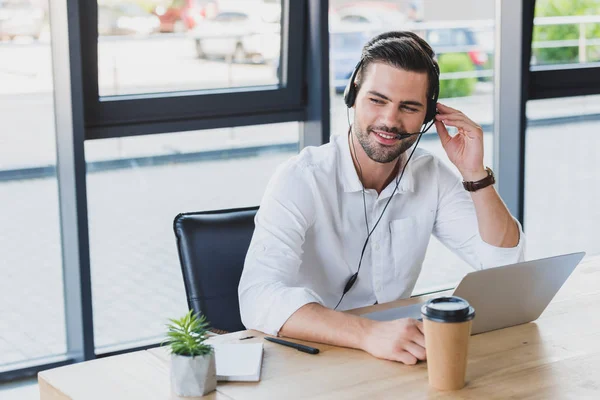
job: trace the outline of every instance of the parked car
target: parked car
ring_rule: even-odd
[[[330,28],[329,40],[330,52],[330,73],[331,85],[335,87],[336,92],[342,93],[356,65],[360,59],[362,48],[369,39],[381,32],[370,29],[363,29],[366,27],[358,27],[353,23],[336,22],[330,21]]]
[[[160,22],[157,16],[146,11],[141,7],[134,3],[117,3],[113,5],[98,5],[98,27],[99,35],[103,36],[116,35],[144,35],[159,32]]]
[[[0,40],[5,39],[11,40],[19,36],[24,36],[39,39],[44,25],[47,19],[47,12],[38,4],[37,6],[32,0],[0,0]]]
[[[362,48],[366,42],[377,34],[392,30],[401,30],[406,29],[414,31],[426,40],[431,45],[437,56],[444,53],[455,52],[467,53],[471,61],[476,69],[485,69],[488,59],[488,55],[478,43],[475,32],[467,27],[454,27],[435,22],[419,23],[410,20],[401,10],[398,4],[380,1],[356,1],[329,10],[330,32],[330,44],[331,72],[332,82],[337,92],[342,92],[359,59]]]
[[[217,6],[217,2],[212,0],[172,0],[167,6],[159,5],[154,10],[154,14],[160,19],[160,32],[181,32],[193,29],[199,23],[206,18],[212,17],[216,12]]]
[[[401,29],[408,19],[406,15],[401,12],[400,8],[397,4],[377,1],[361,1],[347,4],[331,10],[329,15],[333,14],[335,19],[339,22],[357,24],[367,26],[379,27],[380,31],[387,31]]]
[[[476,69],[483,69],[488,61],[488,55],[478,45],[475,33],[471,29],[463,27],[455,28],[444,28],[426,29],[424,36],[427,41],[432,47],[438,56],[444,53],[450,53],[463,52],[467,53]]]
[[[330,61],[332,85],[338,93],[342,93],[360,57],[362,48],[366,42],[376,35],[384,31],[380,27],[367,24],[357,24],[345,22],[330,23]],[[486,68],[488,57],[485,52],[472,46],[477,46],[475,36],[469,28],[446,28],[436,29],[429,29],[419,32],[432,47],[437,56],[447,52],[456,52],[467,53],[475,68],[480,70]]]
[[[281,3],[269,3],[255,2],[254,6],[239,7],[229,9],[221,7],[213,18],[207,18],[200,23],[189,33],[195,44],[197,56],[201,58],[227,58],[237,63],[242,63],[249,60],[256,63],[262,63],[279,57],[281,36]]]

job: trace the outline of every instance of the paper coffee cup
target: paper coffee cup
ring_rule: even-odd
[[[455,296],[432,299],[422,306],[421,311],[423,318],[424,332],[427,356],[427,363],[429,383],[433,388],[440,390],[457,390],[463,388],[465,384],[468,350],[468,346],[471,330],[472,321],[475,316],[475,311],[466,300]]]

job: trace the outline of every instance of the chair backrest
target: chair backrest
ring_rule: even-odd
[[[211,326],[215,330],[232,332],[245,329],[240,316],[238,294],[238,287],[242,272],[245,258],[254,229],[254,217],[259,207],[202,212],[185,213],[175,216],[174,227],[188,304],[196,313],[205,315]]]

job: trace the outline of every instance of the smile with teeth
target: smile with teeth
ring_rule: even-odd
[[[391,140],[396,138],[395,135],[387,134],[380,131],[374,131],[377,135],[385,139]]]

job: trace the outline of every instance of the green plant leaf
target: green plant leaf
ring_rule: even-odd
[[[168,346],[171,353],[184,356],[201,356],[209,354],[213,351],[209,344],[204,343],[208,336],[210,325],[205,316],[203,315],[198,316],[191,310],[179,319],[169,319],[169,323],[165,325],[167,326],[166,338],[161,342],[161,346],[163,345]]]

